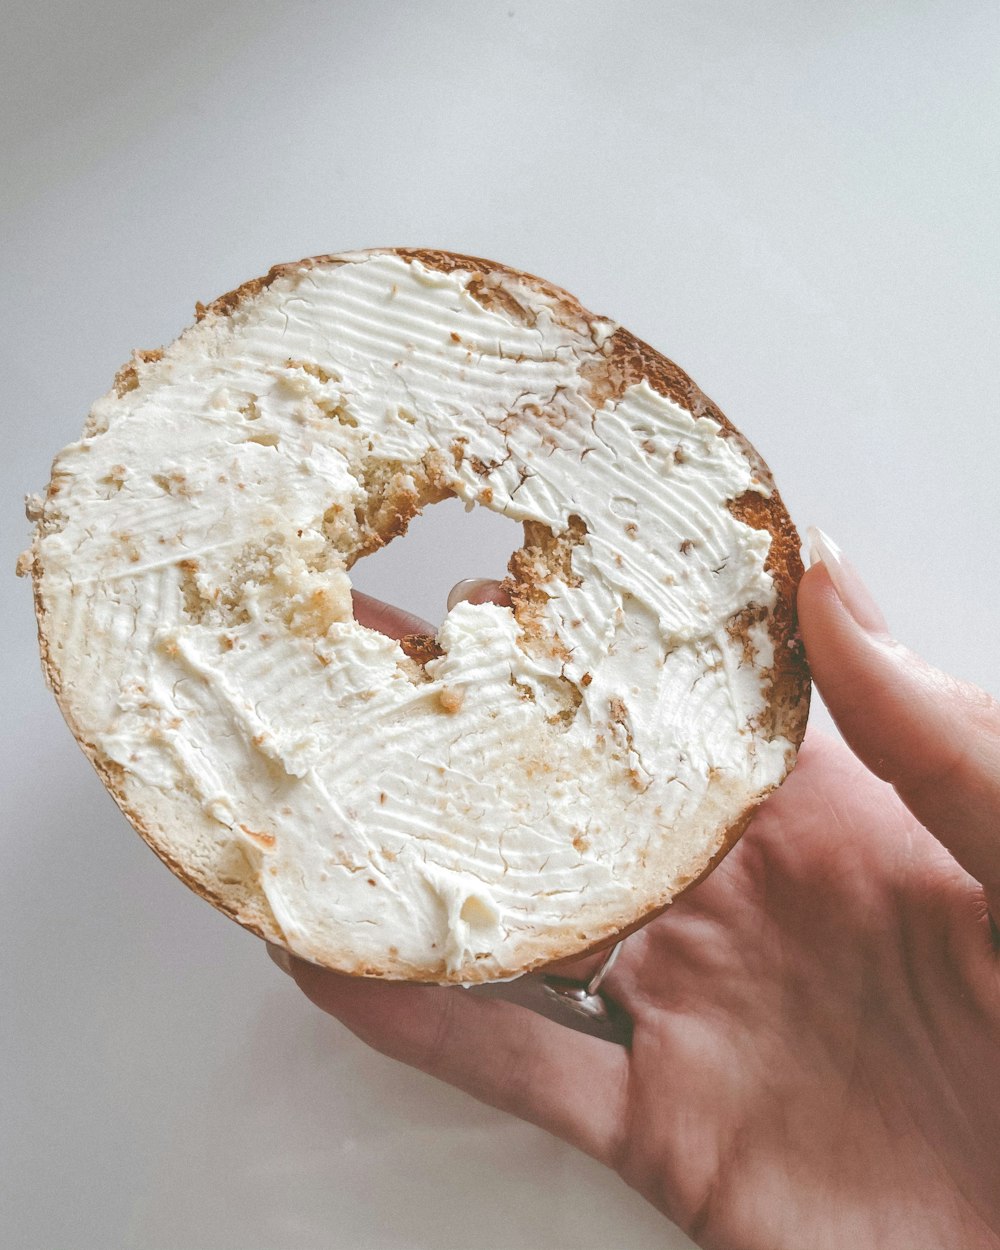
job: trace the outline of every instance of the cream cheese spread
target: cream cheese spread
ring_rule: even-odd
[[[537,963],[538,938],[572,947],[595,941],[663,901],[715,850],[728,819],[784,777],[795,747],[761,729],[773,656],[765,618],[776,593],[765,565],[771,535],[740,522],[727,505],[747,491],[768,492],[739,442],[642,382],[596,404],[582,366],[601,358],[617,327],[602,318],[579,323],[509,276],[503,290],[532,314],[516,315],[504,301],[476,298],[465,271],[442,272],[393,253],[369,252],[290,270],[228,312],[210,313],[93,407],[85,436],[59,455],[33,555],[51,663],[75,733],[125,778],[131,807],[154,810],[175,861],[209,840],[246,860],[285,943],[301,956],[346,970],[469,982]],[[431,501],[448,493],[544,530],[565,544],[527,616],[493,604],[458,603],[444,619],[436,657],[418,665],[395,643],[352,618],[349,565],[369,547],[380,499]],[[739,635],[731,622],[749,606],[757,618]]]

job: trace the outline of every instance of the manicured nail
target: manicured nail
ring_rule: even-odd
[[[880,609],[855,568],[844,556],[837,544],[818,527],[809,527],[807,531],[810,544],[810,565],[822,563],[826,570],[843,605],[858,624],[867,631],[879,633],[888,632],[887,625]]]
[[[287,951],[277,946],[270,943],[266,943],[267,952],[269,956],[279,969],[287,975],[292,976],[291,961],[291,957]]]
[[[451,611],[458,603],[471,600],[477,592],[494,584],[491,579],[477,578],[479,579],[465,579],[456,583],[449,592],[447,599],[447,610]]]

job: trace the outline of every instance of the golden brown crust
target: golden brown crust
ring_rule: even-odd
[[[797,631],[794,596],[803,571],[797,534],[762,458],[681,368],[619,326],[603,344],[601,357],[587,363],[582,371],[595,406],[618,397],[630,386],[643,380],[664,396],[696,415],[710,417],[722,426],[723,436],[735,440],[753,467],[757,484],[770,493],[750,491],[731,502],[731,512],[747,525],[771,532],[771,545],[766,565],[775,583],[778,600],[767,624],[775,650],[767,729],[788,739],[796,749],[804,733],[809,701],[808,673]],[[275,943],[283,938],[263,894],[248,872],[246,882],[213,880],[212,874],[172,855],[162,837],[128,799],[125,771],[100,756],[93,746],[76,733],[80,745],[125,816],[160,859],[194,891],[250,931]],[[443,272],[470,272],[468,290],[479,302],[528,320],[534,312],[518,299],[518,287],[526,286],[544,299],[561,322],[589,334],[598,320],[567,292],[542,279],[489,260],[430,249],[379,249]],[[528,528],[524,547],[512,557],[506,588],[526,633],[539,639],[535,611],[546,580],[558,573],[568,576],[571,549],[582,537],[571,521],[569,530],[558,536],[539,526]],[[448,493],[442,467],[431,463],[415,497],[411,489],[398,495],[386,481],[379,505],[365,521],[371,550],[406,530],[407,522],[427,503]],[[230,316],[278,279],[313,266],[345,263],[351,256],[323,255],[277,266],[196,310],[196,317]],[[663,912],[672,900],[666,900],[639,918],[614,926],[585,945],[545,953],[517,968],[491,968],[490,978],[508,976],[592,954],[623,938]],[[18,571],[32,574],[43,672],[71,729],[77,733],[48,641],[37,544]],[[752,819],[755,803],[720,833],[716,848],[682,886],[691,889],[723,859]],[[420,665],[441,653],[435,638],[415,634],[402,640],[403,651]],[[138,385],[136,363],[158,360],[161,351],[137,352],[115,377],[119,395]],[[343,959],[336,968],[344,974],[383,977],[407,976],[397,968],[378,968]],[[734,619],[730,628],[745,637],[750,620]],[[465,968],[464,980],[488,979],[476,969]],[[49,489],[50,499],[60,487],[54,477]],[[461,447],[449,449],[457,459],[463,454]]]
[[[302,269],[322,265],[338,265],[343,263],[343,257],[330,254],[322,254],[295,262],[280,263],[272,266],[266,275],[248,280],[232,290],[218,297],[206,305],[196,303],[195,310],[196,320],[200,321],[210,314],[221,315],[230,315],[242,304],[253,298],[279,278],[290,275]]]
[[[422,666],[433,659],[440,658],[444,653],[443,649],[435,636],[424,634],[409,634],[399,640],[400,646],[404,653],[411,659]]]

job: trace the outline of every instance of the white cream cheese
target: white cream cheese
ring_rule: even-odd
[[[748,646],[726,628],[747,606],[773,607],[774,589],[764,566],[771,537],[736,520],[727,503],[761,485],[738,443],[641,382],[595,409],[580,369],[607,349],[614,323],[568,326],[535,290],[521,291],[533,323],[472,297],[465,272],[442,273],[390,253],[361,253],[287,273],[229,315],[209,314],[154,361],[136,364],[137,386],[96,403],[84,438],[61,453],[35,549],[51,657],[78,736],[127,772],[136,795],[195,797],[210,835],[242,846],[288,946],[305,957],[344,968],[476,980],[525,964],[542,932],[578,946],[641,914],[652,873],[664,892],[715,845],[721,812],[731,816],[784,776],[793,747],[756,727],[767,698],[772,646],[765,624],[751,626]],[[540,611],[548,647],[527,636],[509,608],[461,603],[449,612],[438,637],[443,653],[420,672],[395,643],[353,621],[347,568],[360,544],[358,514],[373,482],[413,488],[431,461],[445,488],[467,501],[561,534],[576,527],[568,569],[548,582]],[[171,829],[175,859],[197,834]]]

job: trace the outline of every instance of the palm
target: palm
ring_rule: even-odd
[[[877,781],[838,743],[813,738],[785,787],[766,804],[723,867],[625,946],[611,989],[633,1017],[634,1036],[628,1068],[627,1123],[617,1164],[622,1175],[706,1246],[929,1246],[994,1244],[986,1226],[1000,1221],[1000,1166],[987,1143],[1000,1141],[1000,1001],[998,971],[981,892],[913,819],[888,787]]]

